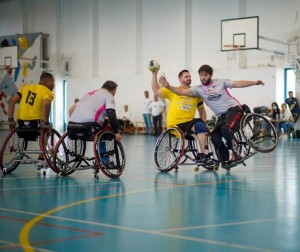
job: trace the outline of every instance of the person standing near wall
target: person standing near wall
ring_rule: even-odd
[[[145,135],[152,134],[152,128],[151,115],[149,105],[150,105],[152,101],[150,97],[149,98],[149,93],[146,89],[146,91],[144,91],[145,100],[143,102],[143,116],[145,127]]]
[[[152,117],[154,129],[154,135],[157,136],[161,134],[162,130],[162,123],[163,113],[165,109],[165,105],[162,101],[158,100],[158,96],[156,95],[154,95],[154,100],[150,105],[150,109]]]
[[[285,103],[288,104],[290,112],[292,113],[294,120],[295,124],[297,121],[299,116],[300,110],[299,102],[298,102],[297,98],[293,97],[293,91],[290,91],[288,92],[289,98],[286,99]]]

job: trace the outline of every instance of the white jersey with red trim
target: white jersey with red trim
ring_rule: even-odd
[[[81,98],[77,104],[75,109],[70,118],[70,121],[75,122],[104,122],[105,117],[107,116],[106,109],[115,109],[115,100],[113,95],[107,90],[102,88],[98,90],[92,91],[88,93]]]
[[[226,112],[230,108],[241,104],[228,92],[228,88],[232,88],[233,82],[232,80],[226,79],[213,79],[210,84],[206,85],[201,84],[196,86],[191,87],[195,97],[201,97],[206,105],[218,116]]]

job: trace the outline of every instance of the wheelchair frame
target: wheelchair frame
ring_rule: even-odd
[[[221,167],[228,171],[233,167],[241,164],[246,165],[244,161],[259,152],[265,153],[273,151],[276,147],[278,142],[278,136],[275,128],[271,122],[265,117],[259,114],[253,113],[247,113],[242,116],[238,128],[232,131],[232,135],[235,140],[236,147],[233,153],[236,159],[227,165]],[[184,134],[179,128],[175,127],[166,130],[160,135],[156,143],[154,154],[154,159],[158,169],[163,172],[168,172],[174,169],[178,170],[178,165],[188,165],[186,164],[197,165],[195,171],[199,171],[199,165],[194,162],[197,154],[196,144],[198,144],[196,135]],[[217,170],[221,161],[220,156],[214,147],[208,133],[205,154],[209,155],[211,159],[215,161],[215,166],[210,168]],[[192,163],[184,163],[188,160],[192,161]]]
[[[46,170],[49,166],[49,168],[53,169],[52,154],[57,141],[60,137],[60,135],[55,129],[51,129],[43,128],[26,129],[26,130],[15,128],[9,132],[2,145],[0,152],[0,167],[4,175],[12,172],[21,164],[34,164],[37,168],[41,168],[44,176],[46,175]],[[39,144],[35,148],[29,149],[30,142],[36,142]],[[44,159],[40,159],[33,156],[37,155],[40,156],[42,154]]]
[[[124,172],[126,160],[125,153],[122,144],[115,139],[115,135],[109,127],[104,129],[100,129],[91,136],[74,137],[70,136],[69,132],[64,133],[58,141],[54,151],[54,156],[53,160],[54,166],[53,170],[61,176],[66,176],[71,174],[77,170],[93,169],[93,177],[96,178],[100,169],[108,178],[118,178]],[[93,152],[94,156],[87,156],[86,153],[87,142],[93,142]]]

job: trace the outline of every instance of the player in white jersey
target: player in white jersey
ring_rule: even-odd
[[[218,119],[215,127],[211,135],[211,139],[220,155],[222,164],[223,166],[229,163],[229,149],[233,150],[232,142],[231,129],[235,127],[239,119],[236,115],[242,115],[242,111],[241,104],[232,96],[228,93],[228,88],[242,88],[257,85],[265,85],[261,80],[253,81],[235,81],[223,79],[212,79],[213,69],[208,65],[202,65],[198,71],[200,79],[202,84],[193,87],[189,89],[179,89],[170,85],[163,76],[160,80],[164,86],[176,94],[197,97],[201,97],[206,105],[217,115]],[[221,138],[224,137],[226,144],[226,146]]]
[[[77,104],[75,109],[71,115],[70,122],[75,122],[79,123],[86,122],[96,122],[102,125],[106,117],[108,117],[109,122],[115,134],[116,140],[119,141],[121,140],[121,136],[119,132],[119,125],[116,114],[115,109],[115,100],[114,98],[116,91],[118,85],[112,81],[106,81],[103,85],[101,89],[96,90],[89,92],[81,98]]]

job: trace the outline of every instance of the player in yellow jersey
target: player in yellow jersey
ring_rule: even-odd
[[[152,72],[152,79],[151,83],[154,94],[160,97],[168,99],[170,101],[167,118],[167,126],[168,128],[176,126],[180,128],[184,132],[191,131],[196,133],[198,140],[200,148],[197,158],[196,162],[204,166],[210,166],[214,164],[213,160],[212,160],[206,155],[204,153],[206,142],[206,113],[202,99],[198,97],[179,96],[171,92],[165,88],[160,88],[158,83],[157,76],[159,69],[159,67],[156,71]],[[190,88],[191,80],[191,76],[188,70],[182,70],[178,76],[180,83],[180,88],[185,89]],[[200,118],[194,119],[196,110],[198,110]]]
[[[40,122],[40,127],[49,127],[49,118],[51,107],[51,103],[53,99],[53,94],[52,92],[55,86],[54,82],[54,78],[51,73],[43,72],[40,77],[40,80],[38,84],[23,84],[16,94],[11,97],[9,101],[8,116],[9,128],[12,129],[17,125],[14,118],[15,106],[18,102],[19,104],[16,120],[18,121],[27,121],[36,120]]]

